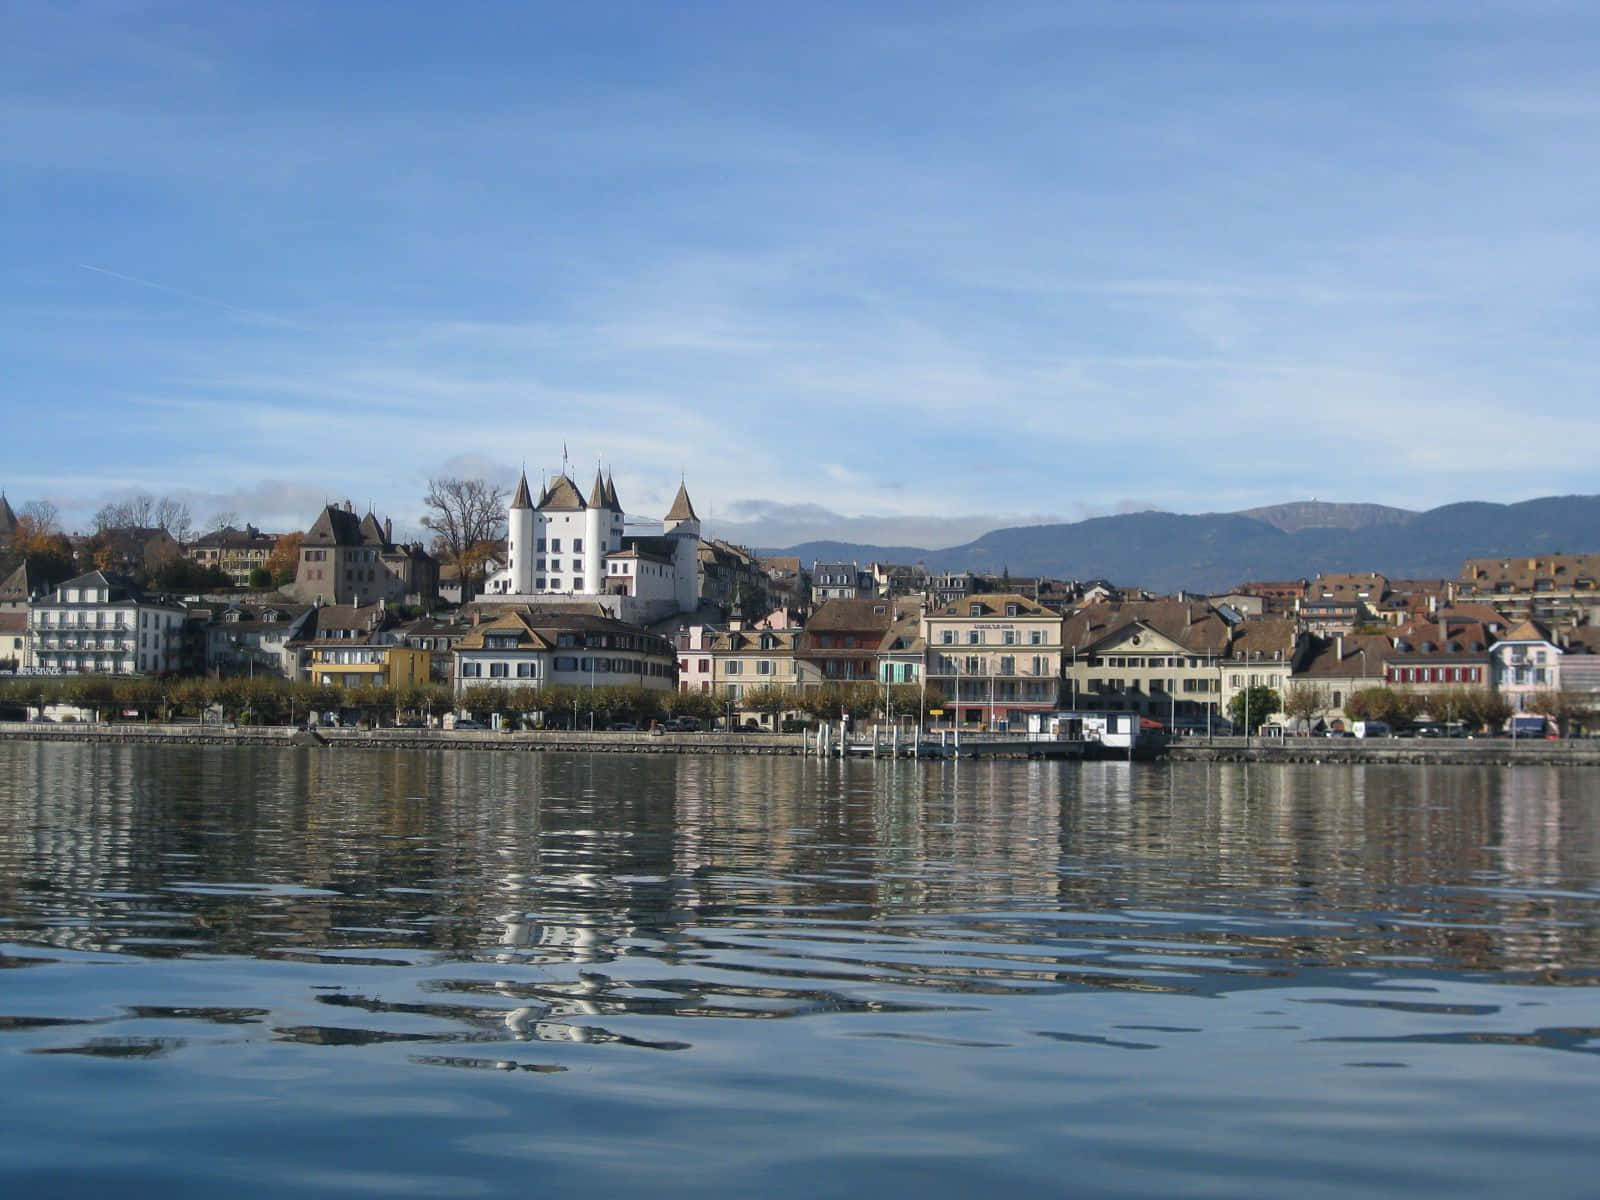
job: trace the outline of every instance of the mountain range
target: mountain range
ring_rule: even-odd
[[[813,541],[760,554],[797,557],[803,561],[921,563],[933,572],[959,571],[1086,580],[1102,579],[1165,593],[1184,589],[1216,593],[1250,580],[1308,578],[1322,572],[1375,570],[1392,578],[1457,578],[1466,558],[1600,552],[1600,495],[1545,497],[1512,504],[1461,502],[1420,512],[1374,504],[1331,504],[1312,500],[1237,512],[1189,515],[1152,511],[995,530],[964,544],[941,549]]]

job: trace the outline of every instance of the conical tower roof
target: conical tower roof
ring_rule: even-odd
[[[672,506],[664,519],[669,522],[679,522],[689,520],[699,521],[686,490],[686,484],[680,482],[680,486],[677,492]]]
[[[621,513],[622,509],[614,485],[614,477],[608,472],[606,479],[606,505],[614,512]]]
[[[525,470],[521,476],[514,496],[510,505],[510,509],[533,508]]]
[[[596,477],[588,501],[589,508],[607,508],[607,499],[604,479],[601,470],[597,467]]]
[[[0,492],[0,537],[8,537],[15,531],[17,524],[17,519],[15,514],[4,494]]]

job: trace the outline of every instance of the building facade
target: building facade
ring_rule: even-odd
[[[51,674],[161,674],[177,670],[183,656],[186,609],[178,602],[148,597],[126,580],[96,570],[63,583],[33,605],[29,612],[28,640],[31,669]]]
[[[925,646],[924,672],[929,685],[938,687],[953,718],[964,724],[981,724],[991,728],[1020,727],[1030,712],[1048,711],[1059,707],[1062,675],[1063,621],[1061,615],[1015,592],[971,595],[931,609],[921,617],[921,633]]]
[[[639,687],[663,691],[676,690],[677,660],[672,641],[604,615],[597,609],[588,613],[567,609],[539,609],[523,605],[506,605],[461,638],[454,648],[454,684],[457,695],[480,685],[506,689],[557,686],[588,687]]]

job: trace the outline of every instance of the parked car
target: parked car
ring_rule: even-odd
[[[668,720],[664,727],[668,732],[698,732],[701,728],[701,723],[698,718],[690,716],[681,716]]]
[[[608,731],[617,732],[637,732],[639,727],[635,722],[627,721],[616,721],[607,726]]]
[[[481,722],[468,718],[458,718],[454,723],[455,730],[475,730],[480,731],[488,729],[488,726]]]

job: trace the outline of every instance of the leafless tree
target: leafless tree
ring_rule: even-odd
[[[59,532],[59,508],[48,500],[38,499],[29,501],[23,506],[20,515],[21,520],[29,522],[32,529],[36,534],[48,536]]]
[[[433,550],[441,559],[457,568],[461,580],[463,601],[474,594],[483,577],[483,564],[487,555],[505,534],[506,490],[483,479],[439,478],[429,480],[429,488],[424,500],[427,510],[420,523],[434,534]]]
[[[236,527],[240,519],[238,512],[228,510],[215,512],[210,518],[206,527],[210,532],[220,532],[226,529]]]
[[[123,501],[105,504],[95,514],[93,520],[96,533],[120,529],[143,529],[160,528],[181,543],[186,539],[193,523],[187,504],[169,497],[156,498],[146,493],[136,493]]]

